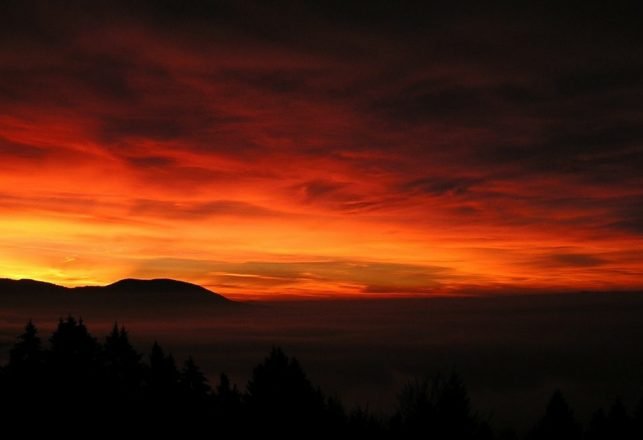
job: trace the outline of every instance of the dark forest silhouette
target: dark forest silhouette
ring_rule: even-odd
[[[126,330],[116,325],[102,342],[91,335],[83,321],[69,317],[60,320],[47,345],[43,343],[34,324],[30,321],[11,350],[8,363],[0,369],[0,419],[6,428],[20,429],[23,434],[84,429],[87,435],[104,436],[128,433],[153,434],[212,432],[214,437],[218,435],[242,435],[319,438],[335,435],[350,435],[375,438],[479,439],[507,439],[518,438],[514,432],[494,432],[489,421],[482,419],[472,408],[465,385],[456,374],[411,382],[400,391],[396,412],[389,417],[377,416],[362,408],[347,410],[338,398],[328,396],[311,383],[299,362],[276,347],[254,369],[245,389],[241,391],[222,373],[218,384],[212,388],[194,360],[189,357],[180,368],[171,354],[167,354],[158,343],[154,343],[148,356],[143,356],[131,344]],[[542,416],[527,434],[529,440],[634,439],[643,437],[643,399],[631,414],[621,401],[616,401],[607,411],[598,409],[587,427],[581,427],[561,392],[557,390],[553,394]]]

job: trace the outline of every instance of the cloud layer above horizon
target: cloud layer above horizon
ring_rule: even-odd
[[[284,2],[171,1],[155,2],[7,2],[0,6],[0,275],[8,277],[31,277],[68,285],[103,283],[126,277],[173,277],[195,282],[234,297],[515,292],[643,288],[643,45],[637,12],[621,3],[598,6],[590,2],[532,6],[512,4],[441,6],[419,2]]]

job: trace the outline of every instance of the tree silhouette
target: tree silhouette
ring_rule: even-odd
[[[470,400],[464,384],[457,374],[453,373],[447,379],[443,379],[442,376],[438,376],[434,384],[433,394],[435,402],[434,406],[435,410],[436,432],[438,437],[444,437],[453,436],[457,438],[476,438],[476,421],[471,410]]]
[[[134,349],[129,340],[128,334],[124,327],[119,328],[115,323],[112,332],[105,338],[104,349],[104,354],[105,364],[107,368],[114,371],[114,373],[120,376],[125,376],[130,374],[133,368],[140,366],[141,355]]]
[[[633,434],[632,429],[632,421],[623,403],[620,399],[617,399],[610,408],[607,415],[607,423],[610,434],[610,438],[616,440],[623,440],[632,438]]]
[[[217,399],[221,401],[225,405],[231,404],[234,402],[239,404],[241,400],[241,396],[236,386],[232,385],[231,384],[230,380],[224,372],[220,376],[220,382],[216,390],[216,395]]]
[[[572,411],[560,390],[556,390],[548,402],[545,414],[532,430],[529,434],[529,438],[535,440],[573,440],[581,438],[581,428],[575,419]]]
[[[3,369],[0,379],[1,392],[4,401],[0,411],[12,418],[21,418],[27,414],[17,408],[28,408],[38,401],[41,391],[46,384],[45,377],[44,353],[37,329],[31,320],[26,325],[23,333],[18,337],[16,342],[10,351],[8,365]],[[7,409],[7,405],[12,406]]]
[[[620,399],[616,399],[611,406],[607,413],[601,408],[592,415],[586,437],[589,440],[603,440],[601,439],[620,440],[641,438],[638,426],[636,412],[633,418],[629,415],[626,408]]]
[[[202,404],[211,396],[211,389],[205,376],[194,361],[192,357],[189,357],[185,362],[184,366],[180,373],[180,382],[185,398],[188,403],[197,405]]]
[[[40,366],[43,360],[43,356],[41,340],[37,334],[37,329],[30,319],[25,327],[24,333],[19,336],[16,343],[10,351],[8,368],[13,370],[30,371]]]
[[[231,434],[239,431],[243,416],[243,404],[241,394],[235,385],[231,385],[230,378],[223,372],[220,376],[220,380],[214,395],[214,420],[219,427],[221,432]]]
[[[48,352],[47,361],[47,385],[48,389],[43,397],[43,403],[50,408],[52,421],[63,427],[74,419],[81,419],[88,423],[96,423],[99,417],[97,410],[102,411],[106,401],[104,395],[105,385],[103,371],[100,360],[100,353],[101,347],[97,340],[91,335],[81,319],[77,321],[74,317],[70,316],[64,320],[60,319],[57,327],[49,339],[51,348]]]
[[[322,423],[326,428],[329,433],[340,433],[345,430],[348,420],[344,406],[339,398],[335,396],[331,397],[328,397],[325,402],[325,417]]]
[[[400,436],[408,438],[425,437],[440,439],[454,438],[463,439],[481,439],[491,437],[491,432],[487,424],[479,421],[477,416],[472,412],[469,398],[464,384],[457,374],[453,373],[448,378],[438,375],[431,381],[427,380],[415,381],[406,385],[398,397],[398,409],[392,420],[392,429]]]
[[[77,321],[70,316],[65,320],[60,319],[57,329],[52,335],[50,339],[51,347],[51,360],[55,363],[59,363],[70,369],[80,370],[94,362],[98,354],[99,347],[97,341],[88,331],[82,320]]]
[[[120,406],[122,417],[128,417],[134,405],[142,399],[141,387],[144,379],[144,369],[141,363],[141,356],[130,343],[128,334],[124,327],[118,328],[116,322],[111,332],[105,339],[102,352],[105,392],[110,398],[114,399],[120,397],[122,402]]]
[[[589,427],[586,436],[586,440],[595,440],[608,439],[610,434],[607,419],[607,417],[603,408],[601,408],[594,412],[590,420]]]
[[[60,432],[85,425],[100,429],[100,435],[121,435],[125,432],[148,437],[201,435],[214,427],[219,437],[274,435],[285,438],[352,436],[359,438],[415,438],[469,440],[486,440],[494,438],[491,428],[474,411],[463,381],[455,374],[409,383],[399,392],[397,409],[391,418],[379,417],[360,407],[348,412],[338,398],[327,398],[308,378],[298,361],[275,347],[263,361],[254,368],[245,393],[241,393],[225,374],[221,374],[219,384],[212,390],[205,375],[190,356],[179,371],[173,358],[155,342],[146,363],[130,342],[127,331],[116,324],[101,343],[89,333],[83,322],[71,317],[60,320],[49,340],[49,347],[43,346],[35,325],[29,321],[11,349],[7,365],[0,368],[0,420],[4,416],[4,428],[36,429],[39,425]],[[630,415],[622,402],[616,399],[607,412],[601,409],[592,416],[585,438],[589,440],[618,440],[643,438],[643,399]],[[527,435],[528,440],[580,440],[582,431],[561,392],[555,391],[548,403],[544,415]],[[506,431],[495,438],[502,440],[516,440],[514,431]]]
[[[262,426],[273,432],[304,433],[312,427],[319,427],[323,418],[324,406],[324,399],[320,391],[314,388],[295,358],[288,358],[280,348],[274,347],[264,362],[256,367],[248,384],[246,400],[250,417],[257,426]]]
[[[149,395],[153,402],[156,409],[164,412],[169,412],[174,408],[177,403],[179,384],[179,372],[176,366],[174,359],[170,354],[166,356],[163,350],[156,341],[153,345],[149,358],[149,368],[147,380],[147,387]]]
[[[633,432],[636,438],[643,438],[643,396],[638,402],[635,408],[633,415]]]
[[[429,431],[432,419],[434,419],[434,406],[428,379],[416,380],[414,382],[406,383],[398,396],[398,409],[392,420],[393,427],[397,433],[404,436],[417,435],[429,435]]]
[[[385,422],[370,412],[369,409],[358,406],[351,411],[346,418],[346,425],[343,431],[352,436],[359,438],[380,438],[389,434],[384,428]]]

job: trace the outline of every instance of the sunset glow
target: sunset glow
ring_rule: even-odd
[[[197,17],[166,29],[164,18],[111,20],[103,11],[79,23],[72,14],[56,11],[58,19],[43,21],[38,30],[4,26],[0,40],[0,277],[33,278],[69,286],[111,283],[122,278],[173,278],[193,282],[233,298],[332,297],[350,295],[419,295],[643,289],[643,177],[639,102],[642,89],[639,81],[613,87],[590,79],[603,67],[592,52],[594,37],[562,27],[543,37],[528,17],[517,16],[520,24],[490,31],[506,35],[507,47],[491,46],[482,36],[487,22],[475,19],[446,51],[431,25],[404,32],[375,22],[365,35],[358,27],[327,22],[299,10],[299,22],[255,5],[242,24],[219,17],[215,23]],[[575,63],[565,63],[568,48],[556,42],[564,41],[575,49]],[[601,60],[613,72],[629,67],[615,60]],[[275,28],[263,29],[259,24],[266,13]],[[535,44],[530,53],[520,53],[520,44]],[[544,69],[556,60],[556,71]]]

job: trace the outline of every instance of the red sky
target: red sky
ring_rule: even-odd
[[[185,6],[175,3],[115,7],[113,2],[86,7],[6,2],[0,34],[0,277],[40,279],[70,286],[109,283],[124,277],[170,277],[198,283],[234,298],[265,297],[563,291],[643,288],[643,135],[640,105],[643,94],[643,59],[637,22],[625,11],[581,7],[551,11],[518,7],[465,11],[382,2],[376,6],[279,2],[274,6],[204,1]]]

